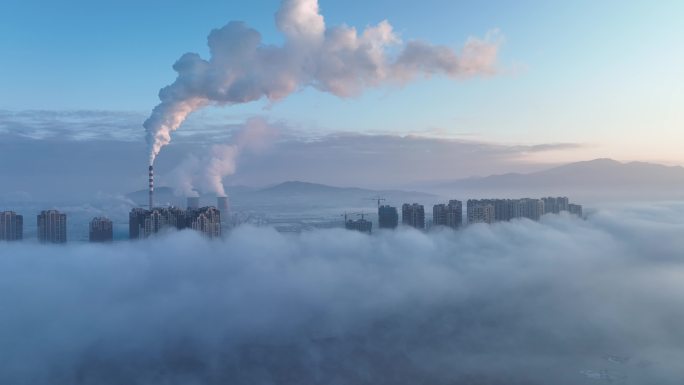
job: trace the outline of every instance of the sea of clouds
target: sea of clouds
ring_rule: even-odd
[[[209,241],[190,231],[169,233],[150,240],[103,245],[77,244],[50,247],[29,242],[0,244],[0,383],[13,385],[74,384],[181,385],[218,384],[681,384],[684,370],[684,203],[667,203],[598,210],[584,220],[565,215],[544,217],[540,223],[525,220],[426,233],[405,229],[368,235],[336,229],[282,235],[272,229],[246,226],[234,229],[224,241]]]

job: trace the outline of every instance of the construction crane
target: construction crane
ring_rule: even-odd
[[[340,216],[343,216],[346,224],[346,222],[350,219],[348,217],[353,215],[360,216],[362,220],[364,220],[366,215],[370,215],[369,214],[364,212],[354,213],[349,213],[345,212],[344,214],[340,214]]]
[[[365,220],[365,216],[369,214],[362,212],[358,213],[350,213],[352,214],[346,213],[344,214],[345,220],[345,228],[348,230],[355,230],[366,233],[370,234],[372,231],[372,222]],[[354,215],[359,216],[362,218],[358,220],[352,220],[348,219],[348,215]]]
[[[378,209],[380,206],[382,201],[386,201],[387,199],[383,197],[379,196],[375,196],[377,197],[368,198],[368,200],[378,201],[377,202]]]

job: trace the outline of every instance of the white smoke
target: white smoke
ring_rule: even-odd
[[[229,143],[211,145],[203,154],[189,154],[171,173],[170,178],[176,192],[189,197],[198,196],[198,191],[213,193],[219,196],[227,196],[223,182],[224,178],[235,173],[240,154],[244,151],[258,152],[264,150],[270,146],[279,134],[276,127],[268,124],[263,118],[249,118],[242,129],[234,133]]]
[[[273,384],[434,384],[438,385],[489,384],[495,385],[680,384],[684,374],[684,296],[684,204],[671,204],[600,212],[585,221],[567,216],[549,216],[538,223],[525,220],[488,226],[475,225],[458,232],[446,231],[427,234],[409,229],[369,235],[334,228],[287,236],[266,228],[239,227],[224,241],[209,242],[193,232],[172,233],[157,239],[108,245],[70,244],[60,247],[24,243],[0,245],[0,383],[16,385],[76,384],[100,385]]]
[[[304,87],[311,87],[343,97],[359,94],[364,88],[390,83],[402,83],[421,75],[443,74],[453,78],[463,78],[494,73],[499,42],[497,34],[489,34],[485,40],[470,38],[459,53],[446,46],[437,46],[421,41],[403,42],[386,20],[361,32],[350,26],[326,27],[323,16],[319,12],[317,0],[283,0],[276,16],[277,27],[285,36],[284,46],[267,45],[263,43],[259,32],[240,22],[231,22],[222,28],[213,30],[207,39],[211,57],[207,61],[195,53],[186,53],[172,66],[179,75],[174,83],[161,89],[159,93],[160,103],[144,123],[150,148],[150,165],[163,146],[170,142],[172,134],[193,111],[209,105],[227,105],[252,102],[264,98],[277,101]]]

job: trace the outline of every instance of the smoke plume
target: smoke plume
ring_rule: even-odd
[[[209,147],[206,152],[198,155],[188,155],[171,173],[171,181],[177,192],[189,197],[198,195],[198,191],[214,193],[218,196],[226,196],[222,178],[235,173],[239,156],[245,151],[257,152],[262,151],[269,147],[278,135],[278,131],[276,127],[268,124],[263,118],[249,118],[243,128],[234,133],[229,143],[225,144],[216,144]]]
[[[104,385],[271,384],[386,384],[487,385],[680,384],[684,374],[684,296],[684,204],[669,204],[598,212],[585,221],[567,216],[548,216],[538,223],[525,220],[428,234],[408,229],[368,235],[334,228],[287,236],[268,228],[240,227],[224,241],[208,241],[193,232],[174,233],[144,241],[108,245],[70,244],[60,247],[24,243],[0,245],[0,383],[16,385],[72,384]]]
[[[282,46],[264,44],[260,33],[241,22],[234,21],[219,29],[212,30],[208,38],[210,57],[207,61],[195,53],[186,53],[172,66],[178,75],[174,83],[161,89],[159,93],[160,101],[144,124],[150,149],[150,164],[162,148],[170,142],[172,132],[180,126],[190,113],[208,105],[229,105],[252,102],[264,98],[275,102],[305,87],[310,87],[342,97],[354,96],[365,88],[410,81],[417,76],[441,74],[458,79],[494,73],[498,47],[498,38],[491,34],[485,39],[470,38],[459,52],[447,47],[414,40],[403,43],[387,20],[360,31],[346,25],[327,27],[319,10],[317,0],[283,0],[276,16],[276,24],[286,39]]]

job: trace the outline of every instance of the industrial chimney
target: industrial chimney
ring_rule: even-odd
[[[149,167],[149,210],[151,211],[153,208],[153,202],[154,182],[154,178],[153,167],[151,164]]]
[[[218,197],[217,198],[217,208],[220,212],[222,222],[226,222],[228,218],[228,197],[226,196],[220,196]]]
[[[187,200],[187,209],[198,209],[200,204],[200,198],[198,197],[188,197]]]

